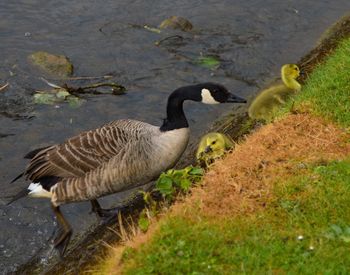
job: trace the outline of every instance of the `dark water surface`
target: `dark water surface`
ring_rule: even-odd
[[[3,197],[13,195],[27,185],[23,180],[9,186],[8,182],[24,168],[26,161],[21,157],[28,151],[39,147],[59,142],[84,130],[94,128],[114,119],[125,118],[134,118],[157,124],[164,118],[167,95],[179,86],[206,81],[215,81],[223,84],[238,95],[250,98],[267,82],[278,74],[281,63],[295,62],[312,48],[323,31],[327,27],[350,9],[350,0],[299,1],[295,0],[197,1],[171,1],[167,0],[151,1],[109,0],[105,1],[79,0],[74,1],[60,0],[19,0],[15,1],[0,1],[0,86],[9,82],[8,88],[0,92],[0,273],[9,273],[38,253],[42,253],[44,262],[55,225],[48,201],[26,198],[6,207]],[[65,104],[59,104],[59,109],[53,106],[33,105],[32,92],[49,87],[39,79],[43,75],[29,66],[26,61],[29,53],[40,50],[68,56],[75,66],[75,76],[99,76],[113,73],[112,81],[118,81],[128,89],[127,94],[122,96],[104,95],[89,95],[86,102],[79,108],[74,109]],[[185,111],[188,116],[193,136],[197,137],[222,114],[230,110],[232,105],[211,106],[192,103],[186,103]],[[88,202],[65,206],[63,210],[76,232],[83,234],[85,229],[97,223],[95,216],[89,214]],[[142,25],[156,26],[164,19],[172,15],[184,16],[193,23],[195,30],[190,33],[175,31],[165,31],[159,34],[143,29]],[[215,55],[222,61],[220,67],[212,70],[200,66],[192,61],[202,55]],[[153,43],[170,35],[182,36],[168,40],[158,47]],[[109,206],[122,197],[114,196],[104,201]],[[73,85],[87,84],[88,82],[68,81]],[[49,79],[54,83],[62,84],[67,81]]]

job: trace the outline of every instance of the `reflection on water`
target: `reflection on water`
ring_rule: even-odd
[[[280,64],[295,62],[311,48],[324,29],[350,8],[349,0],[321,1],[280,1],[276,0],[218,1],[159,1],[91,1],[67,1],[21,0],[17,1],[1,1],[0,6],[0,85],[10,83],[6,90],[0,92],[0,161],[1,197],[13,194],[27,185],[22,181],[9,186],[8,182],[26,165],[22,157],[28,150],[58,142],[83,130],[97,127],[111,120],[128,117],[156,124],[160,124],[165,115],[166,96],[177,87],[197,82],[212,81],[222,83],[239,95],[251,98],[258,89],[278,73]],[[62,104],[58,106],[33,106],[31,99],[33,91],[48,88],[40,79],[41,73],[28,66],[26,56],[37,49],[68,56],[75,66],[75,76],[97,76],[113,74],[111,81],[119,82],[129,89],[125,96],[97,95],[88,95],[85,104],[76,110]],[[8,207],[0,206],[0,268],[5,274],[25,262],[42,249],[47,248],[55,227],[49,204],[44,200],[23,199]],[[221,114],[230,110],[230,106],[207,106],[186,102],[186,110],[194,138],[199,135]],[[64,207],[65,213],[77,232],[82,232],[97,220],[88,214],[90,206],[84,202]],[[172,15],[184,16],[194,24],[194,31],[189,33],[167,30],[159,34],[143,29],[143,25],[156,26],[164,19]],[[217,56],[221,62],[219,67],[214,70],[199,66],[193,61],[200,56]],[[106,204],[116,203],[120,195],[105,199]],[[69,80],[70,85],[79,85],[88,81]],[[155,42],[169,37],[173,36],[156,47]],[[61,85],[64,81],[49,79]]]

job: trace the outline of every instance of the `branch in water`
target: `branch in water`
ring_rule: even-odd
[[[5,88],[9,86],[9,83],[6,83],[6,84],[0,87],[0,91],[4,90]]]
[[[125,94],[126,89],[125,88],[125,87],[119,84],[111,82],[106,82],[108,83],[97,83],[86,86],[81,87],[77,88],[70,87],[69,88],[67,84],[64,84],[63,87],[65,89],[70,93],[74,95],[75,94],[84,94],[88,93],[99,94],[104,94],[101,92],[99,92],[95,90],[94,89],[101,87],[112,87],[112,94],[116,95],[120,95]],[[95,91],[87,91],[89,90],[93,90]]]

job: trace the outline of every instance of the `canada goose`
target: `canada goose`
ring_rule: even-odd
[[[23,173],[15,178],[12,182],[24,175],[31,182],[28,188],[15,196],[10,203],[26,195],[42,198],[49,198],[61,230],[54,241],[54,247],[58,249],[62,257],[72,234],[72,228],[60,212],[60,205],[73,202],[91,200],[92,209],[97,215],[102,216],[108,215],[108,210],[100,207],[97,198],[109,194],[119,192],[145,184],[155,179],[164,171],[174,166],[186,148],[189,138],[189,126],[183,110],[183,101],[190,100],[210,104],[224,103],[228,102],[237,103],[246,103],[246,100],[229,93],[224,86],[212,83],[204,83],[179,88],[172,92],[168,98],[167,105],[167,117],[160,127],[136,120],[125,119],[114,121],[97,129],[84,132],[67,140],[61,144],[35,150],[29,153],[25,157],[31,160]]]
[[[204,162],[204,165],[207,166],[217,158],[222,157],[225,153],[225,152],[234,146],[232,139],[225,135],[221,133],[216,132],[212,132],[203,136],[200,141],[196,154],[197,161],[200,163]]]
[[[251,104],[248,111],[250,117],[255,119],[259,119],[270,120],[272,117],[273,111],[279,106],[285,103],[289,96],[296,91],[300,91],[301,85],[297,82],[296,78],[300,75],[300,71],[297,65],[293,64],[284,64],[281,69],[281,73],[282,83],[275,84],[268,88],[260,92]]]

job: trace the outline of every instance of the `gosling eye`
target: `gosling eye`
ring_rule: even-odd
[[[216,144],[216,141],[213,141],[212,143],[213,145]]]

